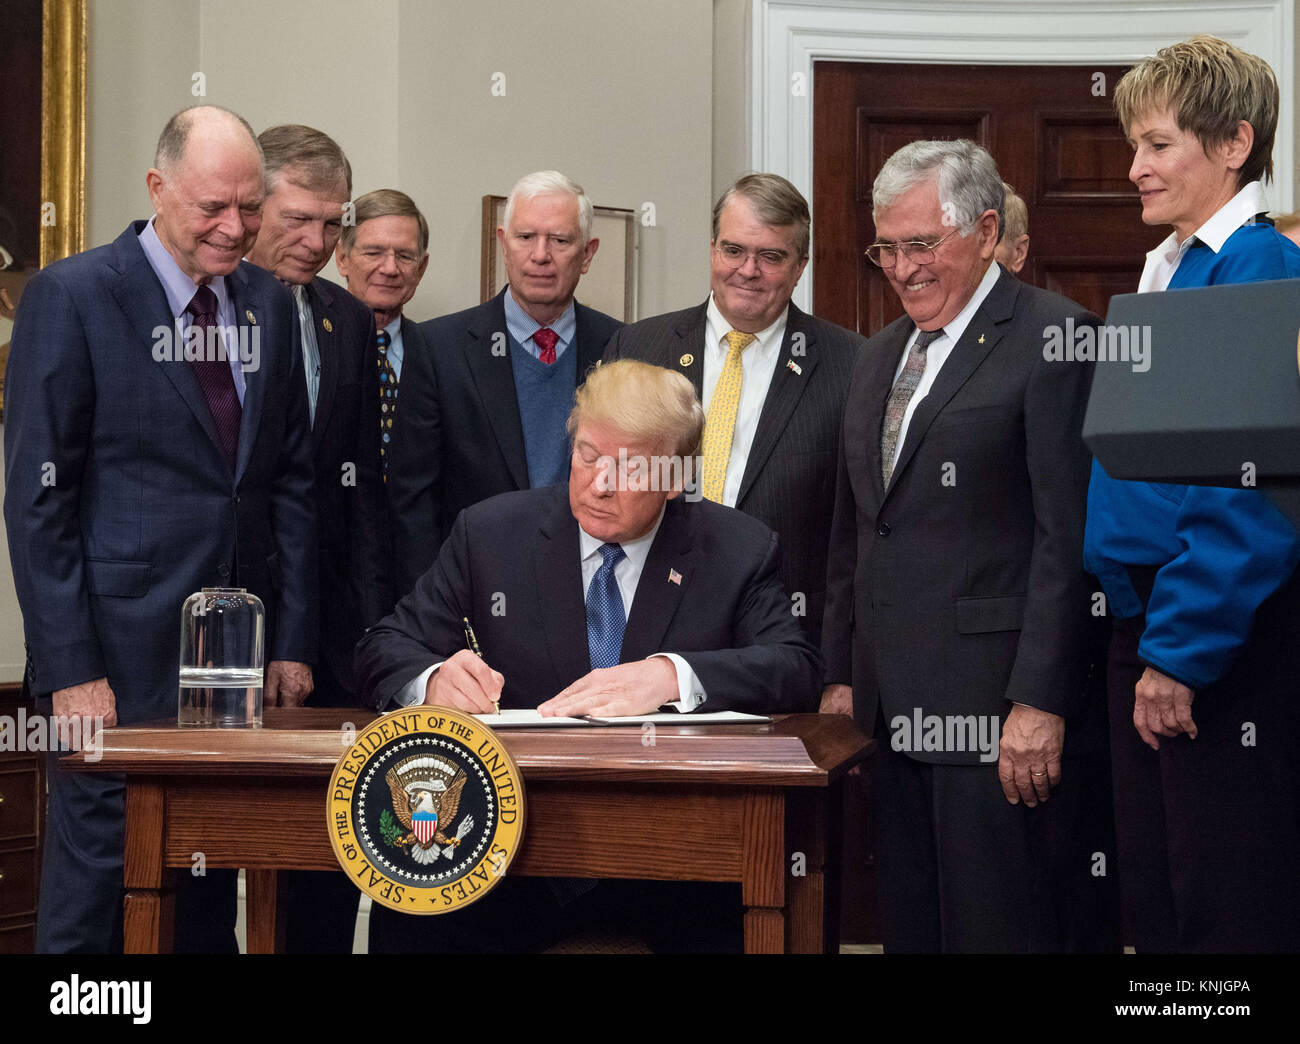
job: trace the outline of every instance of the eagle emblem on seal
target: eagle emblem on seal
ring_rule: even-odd
[[[404,849],[409,848],[412,859],[422,865],[432,864],[440,856],[451,859],[462,840],[473,828],[473,816],[463,817],[453,836],[449,833],[456,817],[467,777],[461,768],[446,758],[428,755],[413,755],[394,764],[385,775],[392,797],[393,811],[406,833],[395,830],[388,843]]]

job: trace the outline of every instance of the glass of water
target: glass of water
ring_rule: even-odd
[[[178,709],[179,726],[222,727],[260,727],[262,723],[264,654],[264,608],[260,599],[243,589],[205,588],[186,599],[182,614]]]

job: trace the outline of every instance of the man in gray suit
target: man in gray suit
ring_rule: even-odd
[[[1083,672],[1090,626],[1089,590],[1082,567],[1082,536],[1089,458],[1080,436],[1091,365],[1045,359],[1043,339],[1062,324],[1093,325],[1097,318],[1065,298],[1025,285],[992,262],[1003,212],[1003,184],[990,154],[970,141],[913,142],[888,159],[872,187],[876,238],[867,256],[882,269],[908,313],[867,342],[849,389],[840,451],[823,644],[828,667],[822,711],[849,713],[880,739],[870,778],[886,950],[980,952],[1099,949],[1114,945],[1116,902],[1105,752],[1104,702],[1086,700]]]
[[[810,216],[806,200],[789,181],[770,173],[744,176],[721,196],[713,210],[710,297],[697,307],[642,320],[615,333],[606,351],[606,359],[635,358],[684,373],[692,382],[707,412],[700,487],[704,497],[739,509],[763,521],[779,534],[782,551],[782,579],[792,599],[792,611],[814,643],[820,636],[825,589],[826,557],[834,489],[834,465],[845,395],[855,359],[866,341],[855,333],[804,313],[790,299],[808,260]]]

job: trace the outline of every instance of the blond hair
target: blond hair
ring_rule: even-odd
[[[1249,122],[1254,132],[1253,148],[1239,173],[1239,185],[1273,176],[1272,151],[1279,111],[1279,90],[1276,78],[1267,62],[1220,39],[1203,34],[1165,48],[1131,68],[1120,80],[1114,91],[1114,106],[1126,135],[1137,119],[1172,108],[1178,128],[1195,134],[1205,151],[1234,137],[1239,120]]]
[[[705,422],[705,414],[690,380],[678,372],[631,359],[622,359],[609,363],[598,364],[575,393],[575,403],[565,427],[571,439],[581,423],[595,423],[615,428],[632,441],[656,447],[672,447],[672,452],[681,457],[694,457],[699,450]]]

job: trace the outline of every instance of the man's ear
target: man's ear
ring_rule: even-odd
[[[599,238],[592,237],[587,243],[584,249],[584,258],[581,273],[586,274],[599,246]]]
[[[150,168],[146,174],[146,185],[154,212],[158,212],[164,181],[162,173],[156,168]]]

